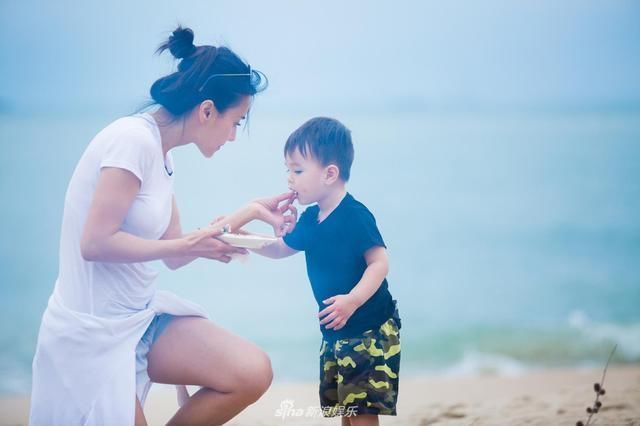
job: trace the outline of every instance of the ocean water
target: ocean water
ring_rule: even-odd
[[[389,281],[403,320],[403,374],[515,374],[536,368],[602,366],[614,344],[618,344],[615,363],[640,363],[640,111],[492,113],[433,113],[412,111],[401,113],[342,113],[338,117],[352,129],[356,152],[349,191],[373,211],[388,246],[391,263]],[[76,162],[92,136],[116,117],[114,113],[42,117],[0,116],[0,192],[3,198],[0,249],[0,394],[29,392],[30,370],[40,319],[57,275],[59,230],[66,187]],[[319,337],[315,306],[305,272],[303,255],[277,261],[252,256],[247,263],[224,264],[201,260],[175,272],[163,269],[158,285],[205,305],[214,321],[259,344],[271,355],[277,381],[316,380]],[[248,129],[208,161],[192,145],[175,151],[176,194],[185,231],[191,230],[253,198],[286,191],[286,176],[281,150],[288,134],[311,115],[302,112],[272,113],[256,109]],[[268,233],[269,227],[253,223],[248,229]]]

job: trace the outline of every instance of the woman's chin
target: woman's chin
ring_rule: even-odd
[[[211,158],[219,149],[219,147],[216,148],[212,150],[207,151],[209,152],[203,152],[203,155],[207,158]]]
[[[212,157],[217,151],[219,151],[222,145],[212,146],[211,147],[198,145],[198,148],[203,156],[208,159]]]

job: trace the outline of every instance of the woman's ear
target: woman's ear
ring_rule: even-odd
[[[328,186],[329,185],[333,184],[339,177],[339,167],[333,164],[331,164],[325,168],[325,182]]]
[[[199,107],[199,111],[198,115],[200,123],[203,123],[210,120],[215,120],[217,113],[214,102],[211,100],[206,100],[201,102]]]

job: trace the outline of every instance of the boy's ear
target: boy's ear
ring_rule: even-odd
[[[325,183],[329,185],[333,184],[339,177],[339,167],[333,164],[331,164],[325,168]]]

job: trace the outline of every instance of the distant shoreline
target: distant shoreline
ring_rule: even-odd
[[[594,402],[593,384],[601,379],[602,369],[546,369],[510,377],[484,375],[450,378],[401,376],[398,417],[383,417],[381,424],[388,425],[518,425],[572,425],[586,418],[585,408]],[[257,402],[231,421],[229,425],[338,425],[339,419],[328,420],[312,415],[317,404],[317,383],[277,383]],[[601,411],[596,417],[601,425],[622,424],[640,426],[640,364],[628,366],[613,366],[608,370],[604,386],[607,390]],[[144,409],[149,425],[163,425],[178,408],[172,387],[165,385],[153,387]],[[0,425],[26,425],[28,418],[28,397],[0,397]],[[293,408],[287,415],[277,411],[286,399]]]

